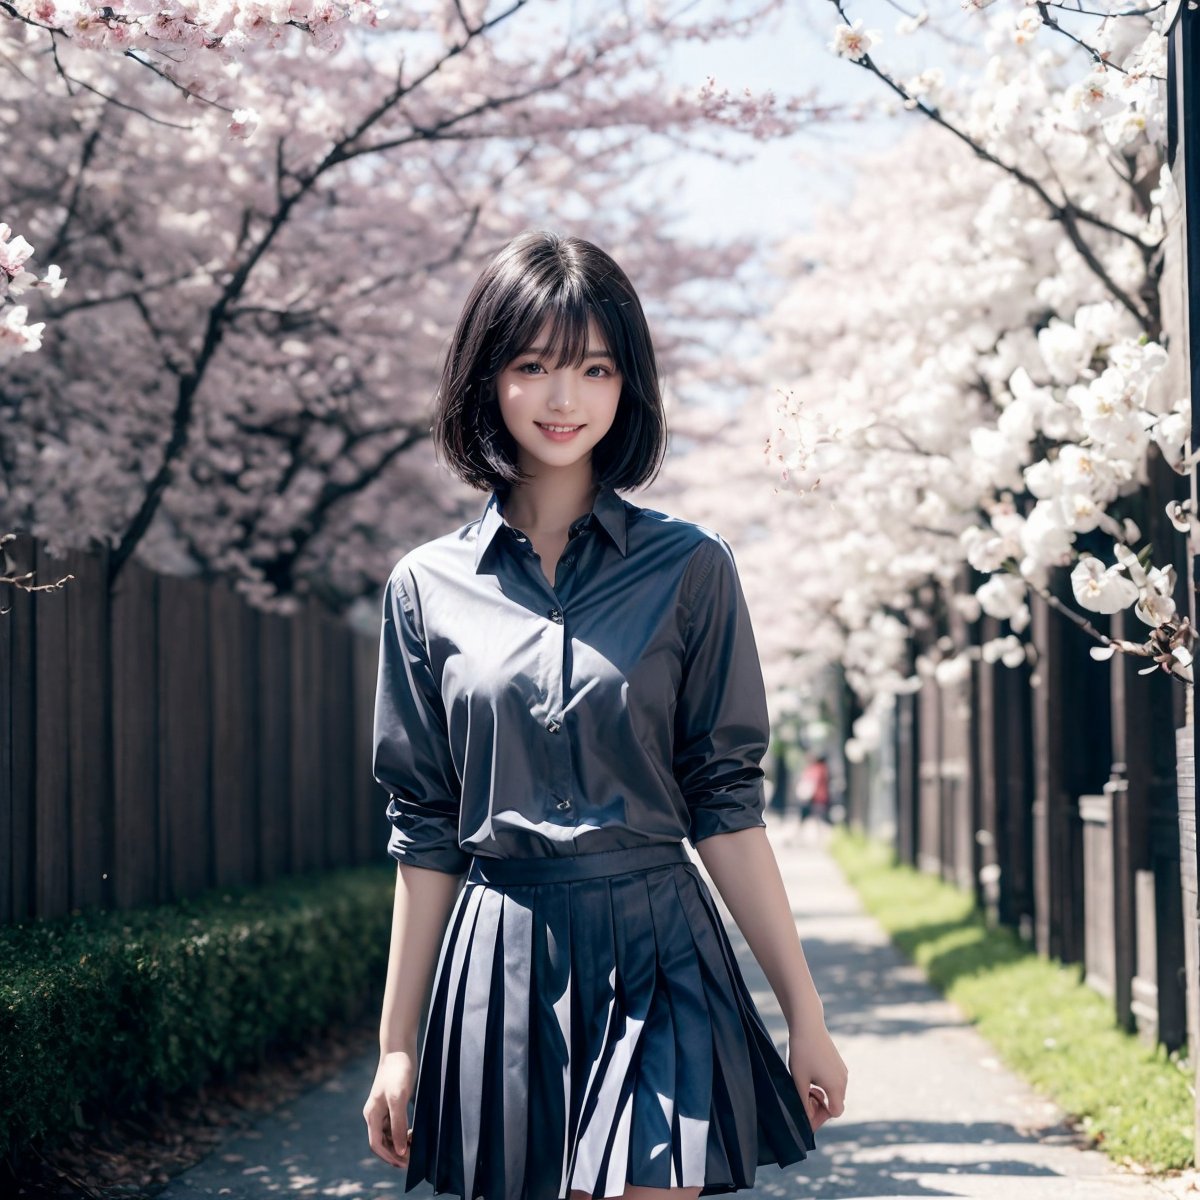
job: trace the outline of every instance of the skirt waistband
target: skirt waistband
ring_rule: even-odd
[[[673,843],[653,843],[639,846],[573,855],[509,858],[491,858],[473,855],[466,881],[506,885],[569,881],[620,874],[683,862],[690,862],[690,857],[681,840]]]

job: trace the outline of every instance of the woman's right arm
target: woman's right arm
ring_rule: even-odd
[[[408,1120],[407,1111],[416,1077],[420,1018],[428,998],[442,938],[463,877],[439,870],[398,863],[387,976],[380,1029],[380,1060],[368,1100],[364,1108],[370,1147],[381,1158],[392,1165],[407,1168],[409,1159]]]
[[[405,583],[406,573],[399,568],[391,575],[384,593],[374,729],[373,776],[390,795],[386,815],[392,827],[387,850],[398,863],[388,966],[380,1030],[380,1064],[364,1110],[371,1150],[391,1165],[408,1167],[407,1107],[416,1079],[418,1030],[448,919],[472,858],[457,844],[461,786],[450,750],[445,710],[425,642],[417,608]]]

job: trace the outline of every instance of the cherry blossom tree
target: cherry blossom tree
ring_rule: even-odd
[[[675,44],[742,36],[779,4],[699,20],[650,5],[643,11],[575,9],[574,24],[534,19],[525,0],[472,5],[427,1],[394,14],[341,5],[335,38],[325,20],[288,33],[299,8],[237,8],[235,19],[204,6],[173,10],[169,38],[156,49],[153,13],[118,7],[104,32],[66,19],[66,9],[11,9],[20,45],[10,72],[22,171],[0,181],[0,208],[72,282],[49,314],[41,351],[9,362],[0,417],[0,509],[5,527],[27,528],[55,548],[106,543],[114,577],[134,554],[160,569],[230,575],[257,603],[285,608],[309,591],[338,608],[372,592],[405,542],[436,534],[479,505],[434,468],[426,443],[437,362],[470,279],[501,242],[530,224],[580,231],[636,264],[668,368],[697,355],[703,323],[737,318],[737,302],[705,294],[698,281],[728,279],[747,261],[749,245],[684,246],[670,236],[662,164],[680,142],[721,154],[717,135],[784,136],[810,120],[810,100],[733,92],[711,77],[688,89],[665,89],[657,65]]]
[[[0,223],[0,365],[17,355],[39,350],[44,322],[29,323],[27,305],[14,303],[16,298],[33,289],[45,289],[53,299],[59,296],[66,281],[57,266],[53,265],[40,277],[30,261],[34,248],[20,235],[14,236],[8,225]]]
[[[65,0],[7,0],[0,4],[0,18],[47,34],[41,44],[54,48],[58,74],[67,86],[91,90],[94,86],[86,78],[73,76],[56,52],[59,45],[122,55],[167,80],[189,97],[197,96],[218,107],[225,87],[219,72],[247,46],[277,46],[292,29],[308,35],[315,44],[331,50],[341,44],[346,23],[377,24],[374,0],[353,0],[349,3],[308,3],[298,0],[283,4],[176,4],[168,6]],[[44,287],[56,298],[66,280],[53,264],[41,279],[26,264],[34,248],[21,236],[12,238],[9,226],[0,227],[0,278],[0,304],[32,287]],[[0,322],[0,362],[40,348],[44,322],[28,324],[28,307],[4,305]],[[234,109],[229,128],[239,134],[248,129],[253,114]]]
[[[215,93],[225,88],[222,68],[250,49],[278,48],[299,33],[313,45],[328,50],[339,49],[352,26],[379,27],[380,7],[372,0],[253,0],[249,3],[225,0],[149,4],[119,0],[102,4],[93,0],[3,0],[0,11],[10,19],[49,34],[52,43],[122,55],[187,92],[220,103]],[[417,31],[421,17],[443,24],[452,17],[464,26],[481,19],[481,5],[459,4],[430,12],[410,3],[398,27]]]
[[[1056,5],[995,5],[980,13],[982,62],[960,54],[961,84],[933,65],[907,77],[887,72],[878,55],[884,38],[844,12],[829,49],[877,76],[911,128],[901,144],[863,164],[853,202],[824,212],[812,231],[792,238],[781,255],[780,272],[793,281],[770,318],[768,451],[788,504],[801,514],[783,595],[804,613],[800,671],[839,661],[867,709],[855,748],[867,748],[878,734],[877,705],[919,684],[903,663],[908,636],[927,619],[913,595],[929,579],[952,592],[967,565],[987,579],[954,602],[970,619],[984,612],[1008,622],[1011,633],[981,650],[992,661],[1025,662],[1029,591],[1037,591],[1098,639],[1097,657],[1122,649],[1190,682],[1192,630],[1177,612],[1173,547],[1146,539],[1157,509],[1194,539],[1197,525],[1186,499],[1188,398],[1166,391],[1159,287],[1164,229],[1178,203],[1165,162],[1165,58],[1161,7],[1102,20],[1088,35],[1061,27]],[[1148,628],[1145,642],[1115,641],[1093,627],[1086,615],[1127,609]],[[1049,593],[1050,571],[1070,565],[1074,610]],[[921,667],[949,680],[970,665],[954,653]],[[896,25],[902,38],[931,23],[926,12]]]

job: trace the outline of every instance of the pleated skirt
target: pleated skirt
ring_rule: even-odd
[[[815,1148],[813,1130],[786,1062],[770,1036],[749,992],[713,897],[681,842],[556,858],[475,859],[452,909],[436,967],[413,1096],[412,1140],[405,1192],[428,1180],[435,1191],[474,1200],[565,1200],[575,1188],[594,1197],[617,1197],[629,1186],[700,1187],[702,1196],[751,1188],[758,1164],[794,1164]]]

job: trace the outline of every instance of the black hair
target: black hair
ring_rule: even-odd
[[[531,346],[545,320],[552,320],[547,356],[558,350],[558,367],[581,364],[587,351],[588,317],[594,317],[623,382],[614,424],[592,450],[593,479],[599,484],[627,490],[653,479],[665,455],[667,431],[655,353],[641,302],[625,273],[609,255],[584,238],[528,229],[506,243],[480,274],[466,300],[447,351],[436,396],[432,435],[435,449],[459,478],[477,488],[505,490],[527,476],[516,463],[517,444],[502,420],[495,383],[500,371]]]

